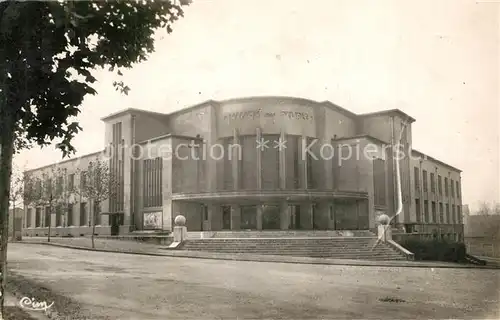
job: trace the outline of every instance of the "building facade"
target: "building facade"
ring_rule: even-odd
[[[460,217],[461,203],[460,170],[413,150],[411,125],[415,120],[398,109],[366,114],[355,114],[328,101],[321,102],[289,97],[253,97],[219,101],[209,101],[169,114],[163,114],[130,108],[103,118],[105,126],[104,151],[56,164],[66,170],[68,177],[78,168],[83,170],[93,158],[106,161],[120,182],[113,197],[101,204],[97,234],[126,233],[139,230],[172,230],[174,217],[182,213],[186,218],[189,231],[320,229],[366,230],[375,228],[378,215],[385,213],[391,216],[397,211],[395,160],[400,159],[403,202],[403,212],[393,220],[408,232],[449,235],[459,239],[464,232]],[[61,215],[68,217],[51,219],[55,234],[77,236],[91,231],[88,209],[92,199],[73,199],[74,206]],[[26,207],[26,235],[45,234],[44,208]],[[48,166],[26,172],[38,177],[52,168]],[[398,142],[401,133],[402,137],[399,152],[394,147]],[[78,176],[69,179],[78,184]]]

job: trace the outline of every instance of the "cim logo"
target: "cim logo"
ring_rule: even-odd
[[[35,311],[42,311],[47,310],[53,306],[55,302],[53,302],[49,305],[44,301],[37,301],[33,298],[30,299],[29,297],[24,297],[20,300],[19,304],[22,308]]]

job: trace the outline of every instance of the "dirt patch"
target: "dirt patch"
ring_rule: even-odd
[[[37,320],[34,318],[24,310],[19,307],[15,306],[5,306],[4,309],[4,318],[7,320]]]

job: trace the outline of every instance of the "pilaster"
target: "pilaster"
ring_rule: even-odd
[[[241,188],[240,179],[240,163],[241,163],[239,155],[239,149],[241,148],[233,148],[230,150],[231,154],[232,175],[233,185],[233,190],[237,191]],[[234,129],[233,132],[233,145],[240,145],[238,129]]]
[[[257,155],[256,160],[256,176],[255,174],[257,181],[257,190],[261,190],[262,188],[262,152],[261,148],[256,148]],[[256,133],[257,147],[262,140],[262,132],[261,128],[256,128]]]
[[[256,212],[256,218],[257,230],[262,230],[263,218],[263,209],[262,205],[257,205]]]
[[[236,204],[232,204],[234,205],[231,205],[231,230],[240,230],[241,226],[241,206]]]
[[[289,229],[290,221],[290,217],[288,209],[288,203],[285,201],[280,203],[280,229],[283,230],[287,230]]]
[[[284,149],[278,150],[279,154],[279,188],[283,190],[286,189],[286,148],[282,148]],[[286,140],[286,136],[284,132],[285,131],[281,131],[280,136],[280,143],[284,143]]]

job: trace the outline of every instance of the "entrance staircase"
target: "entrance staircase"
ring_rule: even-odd
[[[369,231],[318,231],[238,231],[216,232],[199,237],[194,233],[188,232],[188,238],[182,245],[180,249],[184,250],[227,253],[248,253],[262,255],[274,255],[306,257],[363,260],[406,260],[405,256],[388,245],[381,243],[374,247],[377,240],[376,235]]]

